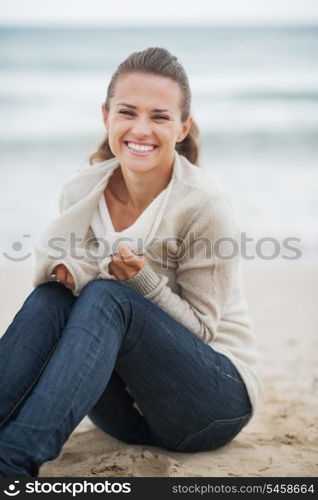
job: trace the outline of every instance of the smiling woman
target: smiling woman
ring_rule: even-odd
[[[170,130],[174,127],[182,127],[188,132],[183,134],[183,138],[179,137],[175,143],[175,149],[181,154],[188,158],[191,163],[198,164],[199,154],[198,139],[199,131],[195,121],[190,117],[191,93],[187,75],[175,56],[171,56],[170,65],[168,61],[167,51],[163,49],[161,51],[149,48],[147,52],[131,54],[128,58],[119,65],[108,86],[106,100],[102,106],[104,117],[104,122],[107,129],[106,121],[110,111],[123,114],[128,118],[135,120],[139,113],[146,111],[153,123],[167,122],[170,124],[160,123]],[[90,163],[107,160],[115,156],[110,144],[110,140],[107,133],[105,138],[100,145],[97,152],[90,156]],[[162,110],[162,102],[168,103]],[[128,100],[129,96],[134,102]],[[116,91],[116,99],[113,98]],[[176,134],[178,130],[174,128]]]
[[[164,77],[135,72],[118,78],[114,95],[110,100],[110,104],[102,105],[103,118],[105,126],[108,131],[107,137],[109,148],[114,156],[119,159],[123,176],[127,190],[131,197],[128,203],[131,207],[141,211],[164,189],[170,180],[174,158],[174,150],[176,143],[182,142],[189,132],[192,122],[191,115],[182,123],[180,111],[181,91],[178,83]],[[166,105],[165,115],[159,114],[156,110],[163,101]],[[131,104],[121,102],[124,98]]]
[[[1,339],[0,348],[0,476],[37,476],[42,464],[57,457],[70,434],[86,415],[103,431],[127,443],[161,447],[180,452],[212,451],[231,441],[250,420],[255,411],[260,392],[255,336],[247,313],[236,246],[238,233],[231,202],[219,182],[205,170],[198,168],[198,129],[190,113],[191,95],[188,79],[180,62],[165,49],[151,47],[141,52],[133,53],[122,63],[112,77],[102,109],[102,118],[107,131],[106,137],[86,167],[65,184],[60,200],[60,214],[37,239],[35,249],[34,289]],[[221,250],[223,241],[234,244],[230,252]],[[53,272],[59,282],[51,281]]]

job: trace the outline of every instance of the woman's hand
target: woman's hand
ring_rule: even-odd
[[[145,263],[145,258],[143,254],[135,254],[124,242],[120,242],[118,246],[119,254],[112,254],[112,262],[110,262],[108,267],[110,274],[114,275],[119,280],[125,280],[130,278],[137,274],[143,267]]]
[[[66,286],[68,288],[71,290],[75,290],[75,285],[73,277],[64,264],[60,264],[54,268],[53,272],[56,276],[56,279]]]

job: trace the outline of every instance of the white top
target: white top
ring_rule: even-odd
[[[160,222],[167,202],[169,197],[172,185],[171,180],[168,185],[146,208],[131,226],[121,231],[115,231],[103,192],[100,197],[95,211],[94,211],[90,225],[99,244],[98,252],[103,253],[103,259],[105,270],[102,277],[110,279],[117,279],[107,271],[107,266],[111,259],[111,255],[117,252],[118,242],[125,241],[130,249],[138,253],[144,253],[149,246]]]

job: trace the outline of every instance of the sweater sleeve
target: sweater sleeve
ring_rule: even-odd
[[[72,291],[74,296],[79,296],[82,289],[87,283],[97,278],[99,274],[98,260],[88,258],[84,248],[76,247],[76,259],[71,255],[70,248],[62,258],[58,259],[49,259],[50,251],[48,243],[51,236],[49,227],[46,231],[38,237],[34,245],[35,265],[35,269],[32,283],[34,287],[46,282],[51,281],[54,268],[60,264],[64,264],[74,279],[75,287]],[[71,204],[65,196],[66,184],[61,193],[58,204],[60,214],[67,210]]]
[[[172,291],[168,284],[168,277],[154,271],[147,261],[144,266],[136,275],[122,282],[152,301],[207,343],[215,339],[217,332],[217,327],[227,300],[230,294],[234,275],[237,269],[238,259],[238,246],[237,242],[238,234],[230,200],[225,196],[210,197],[192,216],[182,241],[182,254],[177,262],[176,275],[176,281],[180,288],[179,294]]]

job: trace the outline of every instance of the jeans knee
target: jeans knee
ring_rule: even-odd
[[[61,283],[52,281],[53,282],[46,282],[39,285],[35,288],[29,296],[28,299],[33,302],[35,300],[43,306],[48,307],[59,304],[66,305],[73,304],[76,299],[70,290]]]
[[[129,293],[130,289],[119,281],[115,280],[107,279],[96,279],[91,281],[81,290],[81,296],[83,293],[93,295],[97,297],[106,295],[108,296],[112,296],[116,298],[125,294]]]

